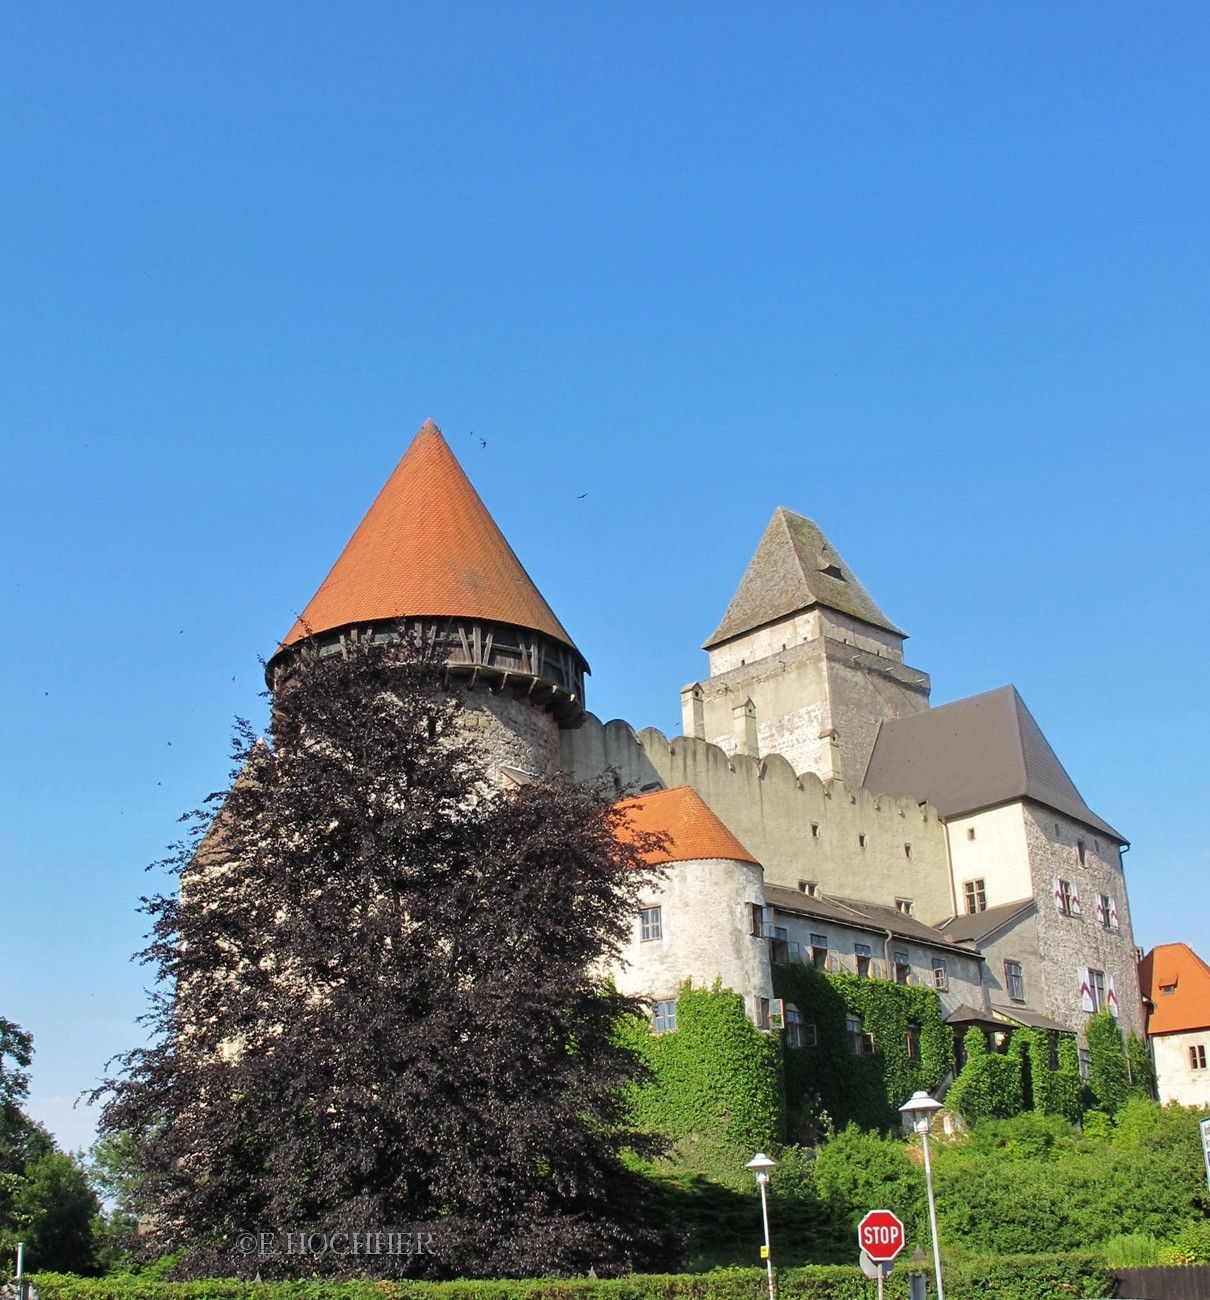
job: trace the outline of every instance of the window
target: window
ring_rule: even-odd
[[[786,1003],[785,1012],[785,1045],[792,1047],[800,1047],[804,1045],[803,1037],[803,1023],[801,1014],[795,1005]]]
[[[662,921],[661,910],[659,906],[641,909],[640,916],[641,940],[646,941],[662,939]]]
[[[871,950],[870,945],[855,943],[854,948],[856,964],[856,973],[859,979],[868,977],[870,972]]]
[[[798,883],[799,891],[810,897],[816,897],[818,890],[818,884],[814,881],[800,880]]]
[[[1106,1006],[1105,971],[1089,968],[1088,973],[1088,987],[1094,1013]]]
[[[1055,886],[1056,907],[1060,914],[1067,916],[1079,916],[1078,895],[1071,882],[1063,879],[1056,879]]]
[[[976,838],[976,828],[972,827],[968,827],[966,832],[968,841],[974,841]]]
[[[846,1018],[846,1029],[849,1045],[850,1054],[857,1056],[870,1054],[873,1049],[873,1037],[864,1032],[861,1017],[849,1014]]]
[[[776,928],[773,908],[753,903],[748,905],[750,910],[750,933],[753,937],[764,938],[774,938]]]
[[[1190,1064],[1191,1068],[1197,1070],[1203,1070],[1207,1068],[1206,1047],[1201,1044],[1189,1046]]]
[[[1097,900],[1097,918],[1102,927],[1108,931],[1117,931],[1119,926],[1115,902],[1112,897],[1104,894],[1099,894]]]
[[[912,845],[909,843],[904,843],[904,854],[906,858],[910,860],[912,857]]]
[[[828,940],[826,935],[812,932],[810,935],[811,963],[816,970],[827,970]]]
[[[1004,960],[1005,985],[1007,996],[1014,1001],[1025,1001],[1022,966],[1020,962],[1012,960]]]
[[[1082,839],[1077,841],[1077,858],[1080,865],[1085,865],[1086,855],[1086,848],[1085,843]]]
[[[860,833],[858,837],[859,847],[863,849],[867,847],[867,837],[865,833]]]
[[[934,957],[932,961],[932,968],[934,988],[939,992],[948,991],[948,977],[945,959]]]
[[[909,1022],[907,1029],[907,1045],[908,1059],[910,1063],[919,1063],[921,1058],[920,1049],[920,1038],[921,1026],[915,1022]]]
[[[908,916],[912,915],[913,903],[911,899],[897,897],[895,900],[896,909],[901,913]]]
[[[894,959],[894,979],[896,984],[905,985],[910,983],[911,970],[908,952],[895,951],[893,955]]]
[[[657,1001],[654,1005],[653,1032],[658,1034],[676,1031],[677,1025],[677,1009],[675,1000]]]
[[[1090,1072],[1090,1054],[1087,1048],[1079,1048],[1079,1071],[1081,1078],[1088,1080]]]
[[[758,1008],[758,1019],[757,1024],[760,1029],[767,1029],[769,1025],[770,999],[763,997],[759,999]]]
[[[967,914],[974,914],[986,910],[987,904],[985,882],[983,878],[964,881],[964,892]]]
[[[816,822],[811,822],[810,825],[812,838],[818,840],[821,836],[821,831],[820,824]]]

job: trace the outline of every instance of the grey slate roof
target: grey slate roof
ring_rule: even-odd
[[[956,941],[968,941],[979,943],[1012,921],[1034,909],[1036,900],[1029,898],[990,908],[971,914],[959,915],[941,923],[940,927],[948,937]]]
[[[899,635],[906,635],[889,621],[813,521],[779,506],[772,518],[718,628],[704,646],[705,650],[818,603]]]
[[[865,775],[864,786],[872,791],[931,803],[945,819],[1022,799],[1029,800],[1069,816],[1125,845],[1127,840],[1088,807],[1012,685],[881,724]]]
[[[832,921],[855,928],[870,930],[882,935],[889,929],[895,937],[927,943],[937,947],[961,951],[969,956],[980,957],[974,948],[959,941],[953,936],[901,912],[896,908],[828,895],[809,895],[795,889],[765,885],[765,902],[779,911],[789,912],[824,921]]]

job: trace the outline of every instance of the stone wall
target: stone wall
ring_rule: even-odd
[[[882,720],[906,716],[928,707],[929,677],[903,663],[901,638],[827,610],[814,609],[758,630],[710,653],[711,676],[682,690],[682,715],[686,734],[711,741],[728,753],[752,753],[752,745],[745,743],[737,712],[749,699],[755,707],[757,756],[780,754],[797,773],[812,772],[824,780],[842,779],[852,786],[861,784],[879,726]]]
[[[558,769],[560,760],[560,733],[557,721],[549,712],[523,698],[518,699],[507,693],[497,693],[484,686],[473,688],[458,682],[455,687],[463,707],[462,723],[469,733],[484,747],[490,766],[496,769],[507,767],[531,775],[548,775]]]
[[[645,888],[640,907],[661,909],[661,936],[643,941],[638,917],[620,967],[613,970],[619,990],[654,1000],[675,999],[681,983],[690,978],[695,985],[709,987],[719,978],[724,986],[743,995],[749,1018],[758,1021],[759,999],[772,997],[768,944],[751,934],[750,907],[764,904],[762,871],[753,864],[721,859],[710,859],[671,863],[661,881]]]
[[[1032,892],[1038,903],[1037,926],[1040,969],[1047,1005],[1041,1009],[1058,1020],[1075,1025],[1081,1034],[1089,1013],[1081,1007],[1078,967],[1091,967],[1113,976],[1123,1034],[1144,1032],[1129,906],[1118,844],[1064,814],[1030,803],[1022,805],[1027,847],[1033,879]],[[1053,900],[1055,877],[1070,882],[1078,891],[1081,916],[1061,915]],[[1114,899],[1118,922],[1117,930],[1107,928],[1097,917],[1097,898],[1101,893]]]
[[[636,734],[628,724],[616,720],[605,725],[590,714],[580,729],[561,733],[564,769],[578,779],[591,779],[612,766],[618,772],[621,788],[630,792],[687,785],[694,789],[763,866],[767,883],[798,889],[800,881],[814,882],[823,893],[892,906],[902,897],[912,902],[912,915],[927,924],[936,924],[953,914],[950,878],[943,827],[932,807],[852,789],[836,781],[824,783],[811,773],[799,778],[785,759],[775,755],[763,760],[726,754],[720,747],[690,736],[669,739],[653,728]]]

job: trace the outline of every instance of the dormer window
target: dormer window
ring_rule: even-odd
[[[843,582],[847,580],[843,572],[838,565],[832,563],[821,566],[819,571],[824,575]]]

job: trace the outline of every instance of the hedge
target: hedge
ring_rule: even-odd
[[[695,1275],[636,1275],[614,1280],[546,1280],[515,1282],[290,1282],[258,1283],[226,1278],[176,1284],[133,1276],[88,1279],[44,1273],[33,1278],[42,1300],[765,1300],[767,1283],[762,1269],[726,1269]],[[943,1277],[949,1300],[983,1300],[988,1293],[1000,1293],[1008,1300],[1072,1300],[1113,1295],[1115,1284],[1101,1257],[1089,1253],[977,1258],[945,1264]],[[778,1293],[782,1300],[873,1300],[877,1286],[854,1266],[814,1266],[778,1271]],[[886,1283],[886,1300],[907,1300],[908,1268],[901,1262]]]

